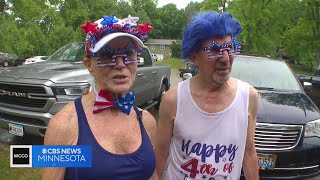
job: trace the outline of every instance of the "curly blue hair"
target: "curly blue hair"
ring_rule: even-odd
[[[186,28],[184,32],[182,43],[182,57],[187,60],[191,54],[200,50],[201,44],[204,41],[212,37],[217,36],[224,36],[229,35],[235,39],[237,35],[241,33],[242,29],[240,24],[231,14],[227,13],[218,13],[213,11],[209,11],[211,12],[198,13],[192,17],[190,22]]]

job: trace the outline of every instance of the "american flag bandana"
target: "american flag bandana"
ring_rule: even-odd
[[[101,89],[97,95],[96,100],[94,104],[93,114],[96,114],[102,111],[112,107],[116,107],[120,109],[120,111],[128,115],[129,115],[132,107],[134,103],[135,96],[133,92],[129,92],[123,97],[118,98],[114,100],[112,98],[106,90]]]

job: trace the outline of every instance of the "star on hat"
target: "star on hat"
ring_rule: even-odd
[[[138,19],[139,21],[139,17],[133,17],[130,15],[128,15],[128,17],[122,20],[125,24],[129,24],[133,26],[136,26],[137,24]]]
[[[90,32],[95,33],[99,31],[95,28],[99,25],[95,23],[91,23],[90,21],[86,21],[88,22],[84,25],[81,25],[80,28],[84,30],[85,34],[89,33]]]

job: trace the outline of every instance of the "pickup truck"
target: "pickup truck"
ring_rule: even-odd
[[[8,129],[10,133],[19,136],[31,135],[44,136],[49,120],[69,102],[86,93],[91,90],[90,83],[93,79],[83,64],[83,59],[85,51],[85,43],[72,43],[64,46],[57,51],[46,61],[38,63],[23,65],[19,67],[5,68],[0,69],[0,128]],[[170,68],[166,65],[154,65],[148,48],[144,46],[137,73],[136,79],[132,89],[136,94],[135,104],[142,108],[146,108],[158,105],[164,92],[168,90],[170,86]]]

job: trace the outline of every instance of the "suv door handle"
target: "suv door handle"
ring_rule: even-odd
[[[157,71],[153,71],[152,74],[156,74]]]
[[[138,73],[138,77],[142,77],[144,74],[142,73]]]

